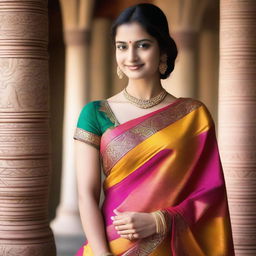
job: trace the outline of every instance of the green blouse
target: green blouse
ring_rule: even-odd
[[[112,111],[106,99],[101,101],[93,101],[86,104],[81,111],[78,120],[76,129],[73,138],[81,141],[91,145],[99,149],[101,136],[107,129],[115,127],[119,124]]]

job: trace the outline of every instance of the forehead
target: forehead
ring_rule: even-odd
[[[140,24],[136,22],[132,22],[132,23],[123,24],[117,27],[116,36],[115,40],[118,41],[136,41],[142,39],[150,39],[153,41],[155,41],[154,37],[153,37],[149,34],[147,32]]]

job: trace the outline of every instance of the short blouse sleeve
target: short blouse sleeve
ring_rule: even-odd
[[[75,131],[73,138],[91,145],[99,149],[101,136],[101,132],[97,118],[95,106],[94,102],[90,102],[84,106],[80,113]]]

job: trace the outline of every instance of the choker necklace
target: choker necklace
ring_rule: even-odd
[[[163,101],[167,94],[167,91],[164,89],[162,89],[162,90],[159,94],[152,98],[147,100],[145,99],[139,99],[133,96],[127,92],[126,87],[123,91],[123,94],[126,99],[131,103],[135,105],[140,108],[146,109],[154,106],[158,104]]]

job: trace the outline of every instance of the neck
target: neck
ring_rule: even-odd
[[[159,78],[155,78],[157,79],[151,79],[147,80],[143,79],[139,80],[140,79],[135,80],[131,80],[131,78],[129,81],[126,89],[128,93],[137,98],[142,99],[148,100],[155,96],[159,94],[162,90],[163,89]]]

